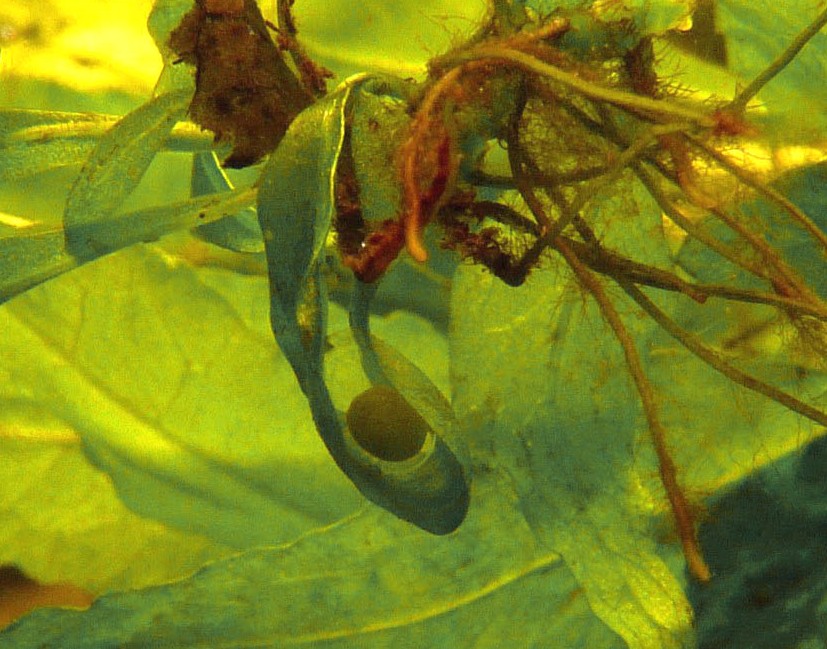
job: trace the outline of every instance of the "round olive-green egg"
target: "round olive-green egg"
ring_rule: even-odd
[[[423,445],[430,427],[422,417],[404,398],[397,390],[385,385],[375,385],[353,399],[346,414],[346,421],[352,436],[361,448],[377,458],[388,461],[400,461],[408,459],[417,454]]]

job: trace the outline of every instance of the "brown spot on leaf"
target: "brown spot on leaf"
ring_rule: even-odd
[[[255,0],[197,0],[196,4],[171,35],[169,45],[183,61],[196,66],[196,91],[189,109],[191,119],[203,128],[214,131],[216,142],[232,142],[233,150],[223,165],[233,168],[241,168],[255,163],[274,149],[297,114],[311,103],[312,98],[284,61],[279,50],[273,42]]]

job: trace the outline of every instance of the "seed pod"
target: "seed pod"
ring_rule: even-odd
[[[355,397],[345,414],[344,447],[328,447],[339,465],[367,498],[401,518],[437,535],[447,534],[455,530],[465,518],[469,504],[469,488],[462,466],[447,444],[418,411],[394,388],[379,383]]]
[[[423,418],[402,396],[399,392],[390,387],[382,385],[375,385],[356,397],[350,405],[346,415],[347,424],[351,434],[361,448],[377,458],[388,461],[402,461],[412,458],[422,449],[430,426]]]

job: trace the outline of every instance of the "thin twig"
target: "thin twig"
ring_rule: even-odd
[[[796,412],[823,426],[827,426],[827,414],[784,391],[763,381],[735,367],[727,362],[716,352],[707,346],[694,334],[685,330],[670,318],[636,286],[626,280],[616,278],[619,284],[630,297],[668,333],[689,351],[708,365],[734,382],[750,390],[763,395],[792,411]]]
[[[308,55],[298,39],[298,31],[292,13],[292,6],[295,0],[277,0],[277,13],[279,33],[285,42],[292,60],[301,77],[302,84],[316,99],[326,95],[326,85],[325,80],[334,76],[331,72],[315,63]]]
[[[695,239],[716,253],[736,266],[761,279],[769,281],[769,275],[767,269],[740,254],[736,250],[717,239],[684,215],[674,204],[663,189],[659,186],[652,174],[639,164],[634,164],[633,170],[666,216],[691,237]]]
[[[752,231],[736,218],[732,217],[729,213],[718,207],[710,207],[706,210],[714,215],[745,240],[761,256],[762,262],[775,270],[777,274],[771,274],[767,277],[777,289],[784,294],[788,295],[792,293],[812,299],[818,300],[793,268],[788,265],[785,261],[762,236]]]
[[[768,292],[719,284],[700,283],[688,281],[670,271],[636,261],[600,245],[593,233],[587,232],[582,235],[587,241],[580,241],[567,237],[561,237],[590,269],[600,274],[654,288],[680,293],[701,304],[709,297],[750,304],[762,304],[827,322],[827,308],[820,301],[816,304]],[[507,205],[489,201],[476,201],[466,208],[474,218],[489,218],[536,238],[539,234],[537,223]]]
[[[674,516],[678,533],[690,573],[702,583],[711,580],[711,572],[704,559],[698,544],[692,512],[677,480],[677,469],[666,445],[666,432],[660,421],[655,392],[643,369],[641,360],[634,342],[617,311],[598,280],[582,264],[576,255],[563,240],[558,239],[555,246],[566,260],[581,284],[589,291],[596,301],[603,316],[613,331],[623,350],[627,366],[637,389],[647,421],[650,434],[658,459],[660,477]]]
[[[702,150],[743,183],[762,194],[771,201],[775,203],[785,211],[827,250],[827,234],[817,225],[801,210],[780,192],[768,186],[753,174],[742,168],[713,147],[699,138],[686,134],[687,139]]]
[[[651,119],[653,115],[663,120],[679,120],[707,128],[713,128],[716,124],[714,119],[708,114],[689,107],[666,101],[651,98],[624,91],[597,85],[518,50],[495,45],[482,46],[451,55],[448,60],[458,63],[474,61],[502,61],[535,75],[553,80],[566,86],[586,97],[621,107],[631,112]]]
[[[661,132],[674,132],[684,127],[679,125],[670,125],[663,127],[654,127],[641,134],[620,154],[607,172],[593,181],[581,187],[571,203],[546,236],[546,239],[550,242],[566,228],[595,198],[601,190],[609,184],[619,179],[626,169],[640,158]]]
[[[567,238],[567,242],[577,254],[581,261],[597,272],[614,278],[665,290],[681,293],[700,303],[711,297],[746,303],[766,305],[827,321],[827,308],[800,300],[772,293],[723,285],[690,282],[669,271],[637,262],[599,246],[589,245]]]
[[[536,218],[541,235],[552,228],[552,220],[544,210],[537,197],[529,180],[523,172],[525,161],[524,151],[520,142],[520,124],[526,101],[525,85],[520,85],[515,109],[509,121],[507,138],[508,144],[508,159],[512,175],[516,186],[528,206]]]
[[[805,46],[827,23],[827,9],[825,9],[811,24],[800,33],[786,49],[745,88],[735,97],[729,105],[728,109],[736,113],[742,113],[750,100],[794,59]]]

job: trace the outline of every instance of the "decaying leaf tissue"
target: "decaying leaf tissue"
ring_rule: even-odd
[[[223,162],[229,168],[239,168],[251,165],[273,150],[296,115],[311,102],[311,98],[288,67],[269,34],[267,26],[255,0],[199,0],[170,37],[170,46],[180,56],[182,61],[196,66],[196,90],[190,109],[190,116],[196,124],[215,133],[217,142],[231,142],[233,147],[232,152]]]

